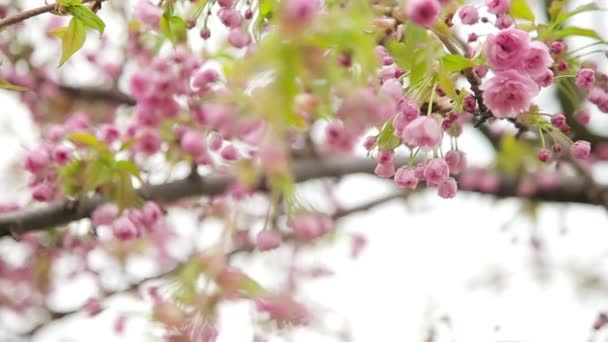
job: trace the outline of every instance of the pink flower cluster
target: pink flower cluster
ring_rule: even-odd
[[[543,42],[531,41],[529,33],[515,28],[509,28],[501,31],[497,34],[490,34],[484,45],[484,52],[489,65],[495,73],[494,77],[484,82],[481,86],[484,102],[497,118],[516,118],[522,113],[529,109],[531,101],[539,92],[541,86],[547,86],[552,83],[553,72],[549,69],[554,62],[548,48]]]
[[[111,227],[113,235],[116,239],[123,241],[129,241],[141,237],[147,232],[155,231],[164,227],[164,214],[158,205],[153,202],[146,202],[141,209],[132,209],[125,212],[120,216],[117,205],[111,203],[102,205],[93,212],[91,218],[95,226],[104,226]]]

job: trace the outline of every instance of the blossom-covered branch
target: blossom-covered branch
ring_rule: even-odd
[[[39,15],[46,13],[57,11],[61,10],[61,5],[58,3],[48,4],[35,8],[23,11],[6,17],[0,20],[0,30]],[[87,3],[96,1],[98,0],[83,0],[82,3]],[[101,0],[106,1],[108,0]]]
[[[25,232],[46,229],[89,217],[94,210],[105,201],[100,195],[78,202],[67,201],[51,204],[47,206],[0,214],[0,236],[12,235],[16,236]],[[224,192],[234,179],[228,176],[209,176],[201,177],[197,175],[161,184],[153,185],[138,191],[143,199],[156,201],[160,203],[169,203],[195,196],[212,196]],[[295,161],[292,167],[294,177],[296,181],[301,182],[313,179],[336,177],[359,173],[373,173],[377,163],[372,159],[352,158],[330,158],[332,159],[318,159]],[[574,180],[561,181],[554,189],[537,192],[529,198],[536,200],[552,202],[598,203],[597,199],[589,198],[585,185]],[[516,181],[505,179],[492,195],[499,197],[518,197]],[[266,185],[260,183],[260,189],[264,189]]]

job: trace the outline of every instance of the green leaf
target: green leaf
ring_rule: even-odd
[[[604,41],[602,37],[595,31],[590,29],[582,28],[574,26],[570,26],[559,30],[555,32],[555,39],[562,39],[566,37],[573,36],[577,36],[593,38],[600,41]]]
[[[394,128],[391,120],[384,127],[379,134],[377,140],[376,145],[380,151],[392,150],[401,144],[401,140],[394,135]]]
[[[113,200],[118,206],[122,210],[131,207],[135,204],[136,200],[136,193],[132,183],[131,176],[127,173],[119,173],[117,182],[114,185]]]
[[[59,66],[61,66],[75,53],[83,46],[86,38],[86,28],[83,23],[79,20],[74,17],[70,21],[68,27],[64,29],[62,28],[58,29],[54,32],[62,41],[62,55]]]
[[[239,289],[243,291],[250,299],[253,299],[262,296],[268,292],[256,281],[250,277],[242,273],[241,278],[239,285]]]
[[[28,90],[27,88],[9,83],[9,82],[3,79],[0,79],[0,89],[3,89],[17,91],[24,91]]]
[[[587,3],[589,4],[582,5],[576,8],[569,12],[564,12],[560,11],[555,18],[555,19],[552,23],[555,27],[560,25],[570,18],[580,13],[599,10],[601,8],[595,3]]]
[[[141,180],[140,175],[140,171],[136,164],[128,160],[118,160],[115,165],[116,169],[121,170],[119,171],[124,171],[140,180]]]
[[[70,7],[68,11],[76,18],[84,24],[85,26],[100,32],[100,35],[102,35],[105,29],[105,24],[99,17],[99,16],[87,7],[83,5],[76,6]]]
[[[447,54],[442,57],[442,62],[444,67],[446,71],[451,72],[458,72],[465,69],[470,68],[475,66],[474,62],[460,55]]]
[[[84,172],[83,176],[85,183],[83,189],[84,193],[94,190],[100,186],[112,182],[113,178],[113,173],[111,168],[102,161],[89,161],[86,166]]]
[[[83,132],[77,132],[73,133],[68,136],[68,140],[69,140],[76,143],[82,143],[89,146],[99,149],[102,145],[97,138],[93,135],[89,133]]]
[[[535,17],[533,12],[530,8],[526,0],[511,0],[511,7],[509,13],[513,18],[523,19],[528,20],[533,22],[535,21]]]
[[[83,2],[83,0],[57,0],[57,3],[62,6],[65,7],[69,7],[78,6],[82,4]]]
[[[456,99],[457,97],[455,86],[455,82],[449,77],[449,73],[445,71],[445,67],[442,65],[440,70],[437,74],[437,81],[441,87],[441,88],[446,94],[450,99]]]

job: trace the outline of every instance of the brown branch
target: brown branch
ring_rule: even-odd
[[[62,85],[58,88],[71,97],[87,101],[96,102],[105,102],[119,105],[122,104],[132,106],[136,105],[136,100],[130,96],[115,89],[105,89],[85,87],[77,87]]]
[[[13,25],[26,20],[33,17],[46,13],[55,11],[59,11],[62,7],[57,3],[49,4],[28,10],[23,11],[8,17],[0,19],[0,31],[4,29],[9,26]],[[91,2],[97,0],[84,0],[83,3]]]
[[[89,217],[95,208],[107,200],[97,195],[82,201],[75,206],[73,202],[67,201],[51,204],[43,207],[31,208],[0,215],[0,237],[11,235],[16,236],[26,232],[46,229],[67,224],[74,221]],[[186,198],[198,196],[212,196],[224,192],[235,177],[230,176],[209,176],[201,177],[197,175],[181,179],[154,185],[138,190],[139,196],[146,200],[152,200],[161,203],[171,203]],[[358,173],[372,174],[377,162],[371,159],[352,157],[334,157],[336,158],[302,160],[293,162],[292,171],[295,181],[300,182],[314,179],[327,178],[333,178]],[[541,190],[530,198],[534,200],[554,202],[572,202],[592,204],[602,204],[596,199],[588,198],[588,187],[578,179],[562,179],[558,186],[551,190]],[[518,197],[516,180],[508,180],[504,179],[498,192],[491,194],[499,198],[510,197]],[[262,181],[257,190],[263,190],[267,188],[266,182]]]

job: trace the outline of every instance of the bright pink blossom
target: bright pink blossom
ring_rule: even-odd
[[[463,24],[467,25],[471,25],[476,24],[479,18],[478,11],[476,7],[471,5],[466,5],[461,7],[458,13],[460,19]]]
[[[539,94],[539,86],[528,77],[514,70],[509,70],[497,74],[496,76],[484,82],[480,87],[483,91],[483,98],[485,103],[497,118],[515,118],[521,113],[529,109],[532,98]]]
[[[586,89],[587,89],[594,85],[595,81],[595,72],[593,69],[587,68],[582,68],[578,73],[576,77],[576,85],[581,88]]]
[[[574,142],[570,148],[570,153],[574,158],[583,160],[588,158],[591,150],[591,147],[590,142],[582,140],[577,140],[579,141]]]
[[[441,8],[439,1],[435,0],[410,0],[408,3],[407,14],[411,21],[419,25],[424,26],[432,26],[436,22],[439,17],[440,12]]]
[[[514,28],[503,30],[496,35],[492,34],[489,35],[484,45],[484,51],[489,64],[494,71],[514,70],[519,69],[522,63],[528,55],[530,43],[530,36],[528,32]]]
[[[541,42],[535,41],[530,43],[527,55],[526,56],[523,61],[523,68],[528,74],[534,78],[540,77],[545,74],[546,70],[552,65],[554,61],[550,54],[547,46]]]
[[[495,14],[503,14],[507,12],[510,8],[511,5],[510,0],[486,0],[486,6],[488,6],[488,12]]]

